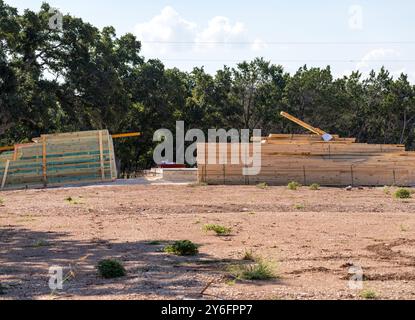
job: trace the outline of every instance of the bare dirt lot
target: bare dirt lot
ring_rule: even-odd
[[[415,199],[399,200],[384,192],[383,188],[347,191],[343,189],[323,188],[317,192],[304,187],[294,192],[283,187],[270,187],[264,190],[253,186],[211,186],[125,185],[42,190],[10,191],[0,193],[0,299],[277,299],[361,299],[361,291],[348,286],[350,265],[362,266],[364,276],[364,288],[372,290],[381,299],[415,299]],[[228,271],[230,266],[239,264],[247,249],[275,264],[279,278],[268,281],[232,280]],[[109,280],[98,277],[96,269],[98,261],[105,258],[116,258],[123,262],[127,270],[127,277]],[[188,239],[200,245],[200,255],[193,257],[176,257],[163,252],[164,246],[171,241]],[[51,292],[48,283],[50,266],[64,266],[64,275],[69,275],[62,290]],[[220,237],[203,231],[203,225],[214,223],[232,228],[232,235]]]

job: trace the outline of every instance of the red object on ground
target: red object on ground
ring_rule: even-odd
[[[182,169],[186,168],[186,166],[182,164],[162,164],[161,163],[160,168],[167,169],[178,169],[178,168]]]

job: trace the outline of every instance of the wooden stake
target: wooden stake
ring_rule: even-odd
[[[42,163],[43,179],[44,185],[46,188],[47,184],[47,149],[46,140],[47,140],[46,136],[42,136]]]
[[[207,183],[207,153],[208,147],[207,149],[208,145],[206,144],[204,145],[205,151],[205,155],[204,153],[205,158],[204,167],[204,181],[202,182]]]
[[[8,172],[10,161],[11,160],[7,160],[5,165],[3,177],[1,185],[1,190],[3,190],[6,182]]]
[[[306,175],[306,171],[305,166],[303,166],[303,170],[304,184],[303,183],[304,186],[307,185]]]
[[[18,159],[17,158],[18,149],[16,145],[14,147],[13,159],[14,161]]]

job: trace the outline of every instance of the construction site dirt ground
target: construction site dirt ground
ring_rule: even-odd
[[[364,289],[372,290],[381,299],[415,299],[415,199],[398,200],[382,188],[344,190],[327,187],[315,192],[304,187],[292,192],[285,187],[271,187],[262,189],[252,186],[126,185],[40,190],[8,191],[0,193],[0,267],[1,299],[265,299],[362,299],[361,290],[348,287],[352,275],[348,273],[352,264],[363,269]],[[245,252],[250,251],[275,265],[278,279],[267,281],[232,280],[229,271],[230,266],[241,264]],[[127,271],[127,277],[105,280],[97,276],[96,265],[103,258],[115,258],[122,261]],[[188,239],[200,245],[198,256],[190,257],[173,256],[163,252],[163,247],[171,241]],[[49,269],[52,265],[64,267],[64,277],[68,275],[62,290],[51,291],[48,285]],[[232,228],[232,235],[220,237],[202,230],[205,224],[218,224]]]

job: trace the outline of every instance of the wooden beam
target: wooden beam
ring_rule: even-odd
[[[42,136],[42,165],[43,181],[45,188],[47,185],[47,152],[46,135]]]
[[[327,133],[322,130],[314,127],[295,117],[285,112],[281,112],[281,116],[282,116],[297,124],[306,129],[316,134],[321,136]]]
[[[100,158],[100,167],[101,175],[103,182],[105,179],[105,174],[104,163],[103,146],[103,137],[101,129],[100,131],[98,131],[99,138],[99,142]]]
[[[6,151],[10,151],[14,150],[14,146],[3,146],[5,147],[0,147],[0,152]]]
[[[113,134],[112,137],[114,139],[124,138],[133,137],[138,137],[142,135],[141,133],[137,132],[132,132],[134,133],[129,133]]]
[[[1,185],[1,190],[3,190],[6,182],[8,172],[10,161],[11,160],[7,160],[6,163],[4,170],[4,172]]]

